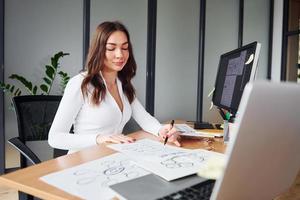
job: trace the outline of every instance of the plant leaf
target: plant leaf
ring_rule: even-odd
[[[10,79],[17,80],[20,82],[30,91],[32,90],[32,83],[22,76],[15,74],[11,74],[13,75],[9,76]]]
[[[57,69],[58,65],[58,61],[61,56],[62,56],[63,52],[61,51],[57,53],[51,58],[51,63],[54,68]]]
[[[52,57],[51,60],[51,64],[53,68],[57,69],[58,65],[58,60],[55,59],[55,57]]]
[[[42,84],[41,86],[40,84],[40,89],[45,92],[47,93],[48,91],[48,86],[44,84]]]
[[[62,76],[65,76],[66,73],[62,72],[64,71],[59,71],[58,74]]]
[[[61,70],[58,74],[60,75],[61,79],[61,83],[60,83],[62,91],[64,91],[65,88],[70,78],[67,73],[65,73],[62,71]]]
[[[17,95],[19,91],[20,92],[19,88],[17,88],[17,89],[14,93],[13,95],[15,96],[19,96]]]
[[[50,85],[52,82],[53,81],[48,78],[44,77],[43,79],[46,84]]]
[[[10,84],[7,84],[5,88],[7,90],[9,90],[10,86]]]
[[[49,68],[53,68],[53,66],[49,65],[44,66],[47,68],[51,67]]]
[[[52,57],[51,58],[51,65],[46,65],[46,72],[45,70],[46,75],[49,80],[43,79],[48,86],[49,86],[47,90],[47,94],[49,94],[51,90],[53,83],[57,73],[57,69],[59,66],[59,59],[64,56],[67,55],[69,55],[69,53],[65,53],[61,51],[57,53]]]
[[[64,56],[69,55],[69,53],[65,53],[61,51],[56,54],[51,58],[51,63],[52,65],[56,70],[59,66],[59,59]]]
[[[35,96],[37,91],[37,86],[34,86],[34,87],[32,92]]]
[[[0,87],[3,89],[5,89],[6,85],[4,83],[0,82]]]
[[[10,88],[10,92],[13,93],[15,86],[13,86]]]
[[[46,68],[46,74],[52,81],[54,78],[54,74],[56,70],[52,67],[47,65]]]
[[[4,92],[8,92],[10,96],[10,97],[17,96],[18,93],[21,92],[19,88],[16,88],[16,86],[8,84],[7,84],[0,82],[0,89],[4,90],[2,91]]]

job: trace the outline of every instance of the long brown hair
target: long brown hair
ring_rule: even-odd
[[[85,66],[85,70],[87,70],[87,74],[82,82],[81,87],[82,93],[84,97],[88,97],[88,85],[91,84],[94,88],[92,93],[91,100],[92,104],[99,105],[101,101],[106,95],[106,88],[103,80],[100,74],[104,67],[104,61],[105,57],[106,45],[108,39],[111,34],[116,31],[121,31],[125,33],[127,37],[128,41],[128,45],[129,57],[125,65],[122,70],[118,72],[118,77],[122,83],[122,88],[130,103],[134,100],[135,96],[135,90],[130,80],[135,76],[136,72],[136,64],[133,53],[132,45],[130,39],[129,33],[124,25],[117,21],[113,22],[107,22],[100,23],[97,27],[90,46]]]

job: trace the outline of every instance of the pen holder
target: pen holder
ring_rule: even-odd
[[[223,140],[226,145],[229,141],[230,139],[230,133],[232,132],[233,128],[233,123],[228,121],[229,120],[224,120],[224,124],[223,129],[224,133],[223,131]]]
[[[225,144],[227,144],[232,136],[233,133],[234,135],[235,123],[233,122],[231,122],[227,120],[224,120],[223,131],[224,129],[223,136],[223,140]]]

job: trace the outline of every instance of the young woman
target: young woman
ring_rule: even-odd
[[[53,148],[65,149],[69,150],[69,153],[74,152],[86,147],[106,142],[119,143],[127,143],[134,142],[133,138],[123,135],[122,131],[125,125],[132,116],[141,127],[144,130],[158,136],[163,140],[168,136],[168,141],[179,146],[177,130],[170,125],[162,125],[146,111],[137,98],[131,80],[136,75],[136,66],[129,34],[125,26],[118,22],[105,22],[100,24],[97,28],[92,41],[87,58],[85,71],[70,79],[65,89],[64,94],[49,133],[49,143]],[[70,134],[69,131],[73,123],[74,127],[74,134]]]

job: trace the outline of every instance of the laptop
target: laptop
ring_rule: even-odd
[[[219,179],[215,181],[202,178],[195,175],[170,182],[168,182],[152,174],[140,178],[117,184],[110,187],[122,197],[129,200],[141,199],[145,200],[156,199],[184,199],[184,195],[189,195],[185,199],[193,199],[194,192],[198,192],[204,188],[204,192],[207,193],[207,197],[197,197],[196,199],[230,200],[235,199],[272,199],[286,191],[292,184],[300,168],[300,125],[299,121],[300,117],[300,85],[295,83],[273,83],[265,81],[258,81],[254,83],[248,83],[243,94],[239,107],[236,120],[236,128],[231,135],[226,152],[228,159],[224,172]]]

